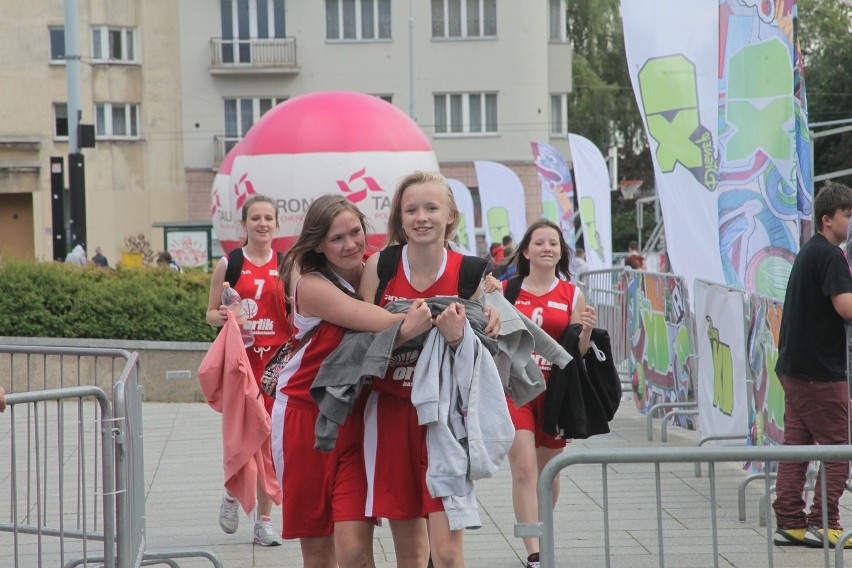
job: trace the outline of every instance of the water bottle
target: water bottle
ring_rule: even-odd
[[[255,340],[251,325],[248,321],[248,315],[242,304],[242,300],[238,292],[231,287],[229,282],[224,282],[222,293],[222,304],[235,315],[237,322],[240,327],[244,346],[247,348],[253,345]]]

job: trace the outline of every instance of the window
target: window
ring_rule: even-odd
[[[67,138],[69,134],[69,126],[67,104],[65,103],[53,103],[54,125],[54,138]]]
[[[64,61],[65,57],[65,40],[64,27],[49,27],[50,59],[52,62],[57,61]]]
[[[566,0],[549,0],[549,40],[553,42],[563,42],[567,41],[567,25],[566,21],[567,11]]]
[[[568,94],[551,94],[550,101],[550,134],[556,136],[568,136]]]
[[[432,12],[432,38],[462,38],[485,37],[496,37],[496,0],[431,0]]]
[[[220,0],[222,39],[228,41],[223,41],[221,58],[223,63],[252,63],[252,40],[281,38],[285,38],[285,7],[284,0]]]
[[[390,0],[326,0],[326,37],[330,40],[364,40],[391,39],[391,11]]]
[[[132,139],[139,138],[139,104],[98,103],[95,105],[96,137],[106,139]]]
[[[225,155],[230,151],[257,121],[262,116],[276,105],[286,100],[286,96],[276,98],[252,98],[224,99],[225,137]]]
[[[464,93],[462,94],[434,94],[435,126],[435,134],[466,134],[497,133],[497,93]]]
[[[135,28],[117,28],[102,26],[92,27],[92,59],[100,61],[125,62],[136,62]]]

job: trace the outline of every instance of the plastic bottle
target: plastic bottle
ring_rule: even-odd
[[[229,282],[224,282],[222,293],[222,304],[234,314],[241,331],[243,342],[246,348],[252,346],[255,340],[251,325],[248,321],[248,315],[242,304],[242,300],[238,292],[231,287]]]

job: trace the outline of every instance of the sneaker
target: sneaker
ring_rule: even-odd
[[[221,529],[228,534],[232,534],[236,532],[239,524],[238,510],[239,504],[237,500],[225,493],[220,507],[219,522]]]
[[[274,531],[271,519],[267,516],[260,516],[256,522],[254,528],[254,543],[264,546],[279,546],[281,543],[279,538],[275,531]]]
[[[528,560],[525,568],[540,568],[539,553],[533,553],[528,556]]]
[[[774,537],[774,543],[779,546],[798,545],[807,545],[806,538],[808,530],[807,528],[784,528],[779,525],[776,529]]]
[[[808,526],[804,540],[805,544],[809,546],[823,548],[824,529]],[[828,540],[830,548],[835,548],[835,546],[844,533],[844,529],[828,529]],[[852,539],[845,541],[843,548],[848,549],[852,548]]]

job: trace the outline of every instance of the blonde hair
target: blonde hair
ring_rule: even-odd
[[[397,187],[391,202],[391,209],[388,220],[388,244],[406,244],[407,240],[402,224],[402,209],[401,205],[402,197],[406,189],[415,184],[435,183],[445,189],[446,204],[450,210],[453,218],[447,226],[444,237],[445,245],[454,236],[460,222],[460,212],[456,203],[451,189],[445,177],[439,173],[433,172],[416,171],[403,178]]]

